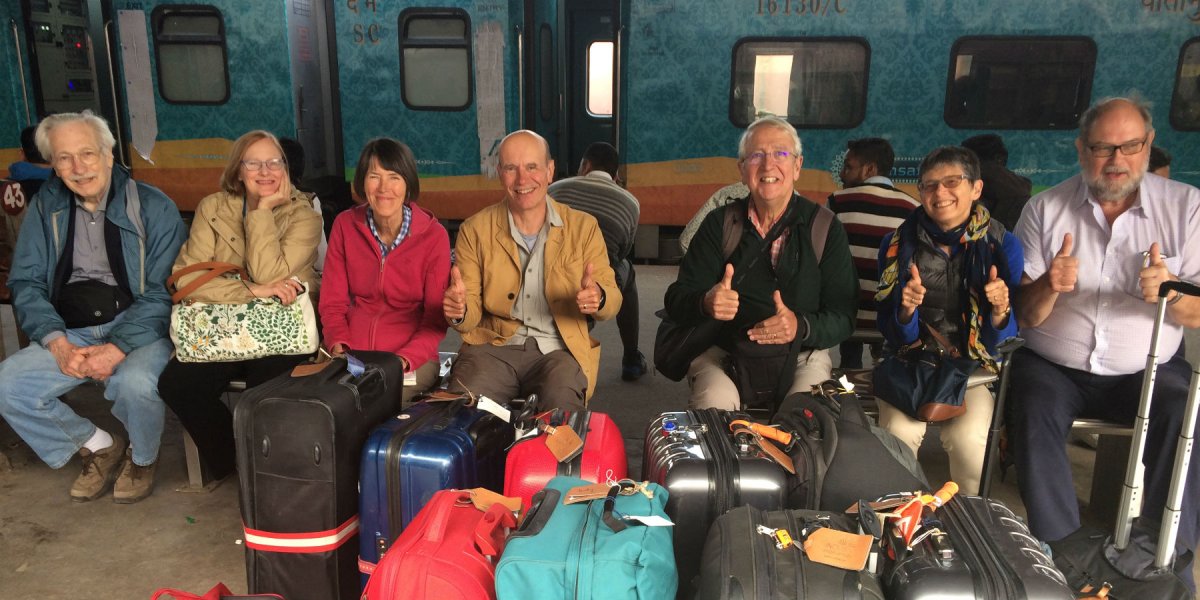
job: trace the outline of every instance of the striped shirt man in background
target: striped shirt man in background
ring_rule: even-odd
[[[558,181],[548,187],[548,192],[553,199],[590,214],[596,218],[606,245],[610,264],[615,271],[617,283],[625,298],[616,320],[623,347],[622,378],[627,381],[638,380],[648,370],[645,358],[638,349],[639,319],[638,299],[634,269],[630,259],[640,215],[640,203],[632,194],[618,184],[615,179],[619,163],[617,150],[610,144],[596,141],[587,148],[582,158],[577,176]]]
[[[834,212],[845,228],[859,282],[859,300],[854,337],[840,345],[840,369],[862,369],[863,337],[881,339],[877,331],[875,294],[878,281],[877,257],[882,239],[886,234],[896,229],[919,203],[913,198],[895,187],[889,177],[894,161],[894,152],[889,142],[881,138],[864,138],[847,141],[847,152],[839,175],[844,187],[828,197],[828,207]],[[872,342],[872,356],[879,356],[879,342]]]

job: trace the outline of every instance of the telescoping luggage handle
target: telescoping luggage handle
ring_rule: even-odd
[[[1161,330],[1167,310],[1167,299],[1171,291],[1190,296],[1200,296],[1200,286],[1182,281],[1168,281],[1160,285],[1156,316],[1143,382],[1138,410],[1134,423],[1132,446],[1126,471],[1125,487],[1121,496],[1114,536],[1114,545],[1117,550],[1123,550],[1128,546],[1133,523],[1140,513],[1140,500],[1144,468],[1142,464],[1145,440],[1148,429],[1148,419],[1156,372]],[[1200,384],[1200,371],[1193,368],[1190,390],[1177,446],[1169,493],[1162,520],[1155,560],[1156,568],[1165,568],[1174,558],[1174,548],[1179,526],[1185,477],[1191,456],[1194,429],[1197,421],[1197,389]]]

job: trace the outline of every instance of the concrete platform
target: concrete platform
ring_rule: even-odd
[[[0,427],[0,600],[49,600],[81,597],[118,600],[148,598],[154,589],[169,586],[202,593],[221,580],[237,593],[246,591],[236,480],[229,480],[207,493],[183,493],[174,491],[186,484],[180,429],[173,417],[169,417],[163,441],[156,491],[150,498],[136,505],[114,505],[109,498],[85,504],[72,503],[66,494],[79,468],[77,460],[57,472],[46,467],[4,423]],[[625,436],[632,472],[639,475],[645,425],[659,412],[686,408],[687,386],[651,373],[635,383],[620,380],[621,349],[615,323],[599,323],[593,334],[603,343],[600,379],[592,408],[612,413]],[[641,350],[651,355],[657,322],[652,312],[661,306],[664,289],[675,278],[675,266],[638,266],[638,279],[641,292]],[[120,428],[97,389],[85,387],[71,395],[70,403],[105,427]],[[920,458],[934,486],[948,478],[947,461],[931,428]],[[1086,498],[1091,482],[1092,449],[1071,447],[1077,493]],[[1005,483],[994,485],[994,495],[1023,514],[1012,472]],[[457,350],[458,338],[452,331],[442,346],[444,350]],[[1189,348],[1200,347],[1200,335],[1189,332]]]

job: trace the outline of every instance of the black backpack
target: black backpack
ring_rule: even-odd
[[[843,390],[838,382],[830,380],[821,384],[817,393],[794,393],[785,398],[770,422],[795,435],[789,450],[796,469],[787,500],[787,507],[842,512],[861,499],[872,500],[891,493],[931,489],[916,458],[900,440],[890,433],[872,424],[864,412],[857,394]]]

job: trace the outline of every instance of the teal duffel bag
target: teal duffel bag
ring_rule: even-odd
[[[572,504],[563,504],[570,490],[579,486],[595,485],[581,479],[560,476],[552,479],[544,490],[534,496],[532,505],[520,527],[509,539],[496,570],[496,589],[498,600],[661,600],[674,598],[678,584],[672,544],[672,526],[643,526],[634,516],[666,522],[667,491],[652,482],[646,485],[652,496],[636,491],[628,495],[617,493],[617,486],[604,498]]]

